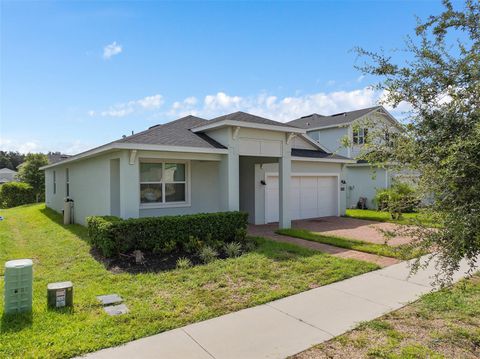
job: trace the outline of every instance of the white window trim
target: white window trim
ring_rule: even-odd
[[[186,193],[185,197],[187,201],[181,202],[166,202],[144,203],[140,203],[140,209],[170,208],[191,207],[191,164],[189,160],[163,159],[146,158],[140,159],[140,163],[162,163],[162,177],[164,173],[164,168],[166,163],[178,163],[185,164],[185,181],[167,182],[168,183],[185,183]],[[139,192],[140,197],[140,188],[142,183],[162,183],[162,192],[163,200],[167,199],[165,198],[165,182],[141,182],[140,179],[138,184]],[[140,171],[140,165],[139,167],[139,173]],[[139,180],[140,178],[140,172],[139,174]],[[141,200],[139,197],[139,201]]]
[[[368,129],[362,127],[360,128],[356,129],[358,130],[353,129],[352,136],[352,141],[354,146],[360,146],[365,144],[366,135],[365,134],[365,130],[367,130],[367,136],[368,134]],[[357,143],[355,143],[355,132],[357,132]],[[361,142],[360,140],[361,138]]]

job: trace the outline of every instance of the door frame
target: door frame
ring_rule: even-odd
[[[340,173],[312,173],[296,172],[292,172],[291,177],[297,176],[302,177],[337,177],[337,216],[340,216],[341,211],[340,210],[340,204],[341,200],[340,193]],[[266,183],[264,187],[264,220],[265,224],[270,223],[276,223],[274,222],[267,222],[268,205],[267,196],[266,186],[268,185],[268,176],[274,176],[279,177],[279,172],[265,172],[265,177],[264,179]]]

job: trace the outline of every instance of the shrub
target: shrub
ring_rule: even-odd
[[[200,260],[204,263],[207,264],[215,260],[218,256],[218,252],[213,248],[207,245],[200,250],[199,255]]]
[[[179,269],[183,269],[190,268],[192,265],[192,263],[190,259],[185,257],[181,257],[183,258],[178,258],[176,262],[176,268]]]
[[[32,187],[28,184],[21,182],[9,182],[0,186],[0,208],[8,208],[31,203],[35,203],[35,193]]]
[[[225,253],[227,256],[232,258],[240,256],[242,251],[242,245],[238,242],[232,242],[225,244],[224,249]]]
[[[395,183],[390,189],[381,189],[377,191],[374,201],[377,205],[379,210],[389,212],[393,220],[394,219],[399,219],[402,213],[407,213],[415,211],[419,203],[419,201],[415,195],[415,190],[410,185],[403,183]]]
[[[117,217],[105,216],[93,216],[87,218],[89,241],[92,246],[99,249],[104,256],[109,257],[130,252],[136,249],[148,252],[165,254],[177,251],[184,251],[190,253],[195,253],[203,247],[208,246],[217,248],[226,243],[235,241],[238,229],[246,229],[248,214],[241,212],[221,212],[219,213],[212,213],[189,215],[139,218],[123,220]]]

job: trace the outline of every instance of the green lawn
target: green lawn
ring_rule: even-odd
[[[226,260],[218,260],[203,266],[158,273],[132,274],[127,273],[115,274],[108,271],[90,255],[89,245],[84,241],[87,235],[86,228],[78,225],[62,226],[60,216],[42,205],[31,205],[0,211],[5,220],[0,222],[0,277],[3,282],[4,262],[11,259],[32,258],[34,262],[34,295],[33,312],[31,316],[10,317],[3,315],[3,283],[0,282],[0,314],[2,318],[0,337],[0,358],[53,357],[70,357],[128,341],[266,302],[376,269],[376,265],[360,261],[341,259],[295,246],[259,239],[257,249],[238,258]],[[46,283],[66,280],[74,282],[74,312],[49,311],[46,307]],[[116,292],[122,296],[130,309],[130,313],[116,317],[106,316],[94,296]]]
[[[402,246],[394,247],[383,244],[377,244],[365,242],[360,240],[356,240],[339,237],[322,235],[317,233],[302,229],[281,229],[276,232],[279,234],[303,239],[331,245],[338,247],[350,249],[373,254],[407,260],[418,256],[421,254],[417,252],[412,253],[407,246]]]
[[[416,224],[417,221],[429,227],[438,227],[438,223],[436,223],[434,219],[429,214],[421,212],[415,213],[406,213],[402,214],[402,218],[398,220],[393,220],[388,212],[373,210],[347,209],[345,217],[349,217],[359,219],[369,220],[373,221],[386,222],[409,225],[407,224]]]
[[[470,278],[438,292],[425,295],[418,301],[408,306],[378,319],[364,323],[354,330],[320,345],[314,347],[294,357],[295,359],[338,358],[384,358],[388,359],[409,358],[458,358],[473,359],[480,358],[480,275],[478,274]]]

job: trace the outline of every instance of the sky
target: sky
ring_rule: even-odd
[[[0,149],[24,152],[55,151],[74,154],[155,125],[193,114],[207,119],[240,110],[285,122],[314,112],[326,115],[375,105],[382,94],[369,88],[376,80],[363,75],[353,67],[358,61],[352,49],[357,46],[376,51],[382,49],[389,51],[402,48],[407,35],[412,34],[418,17],[423,18],[442,11],[441,1],[329,1],[307,2],[157,2],[151,1],[135,2],[93,1],[83,2],[9,1],[1,0],[0,12]],[[395,109],[393,113],[401,116],[402,109]],[[398,52],[394,55],[402,61],[402,53]]]

